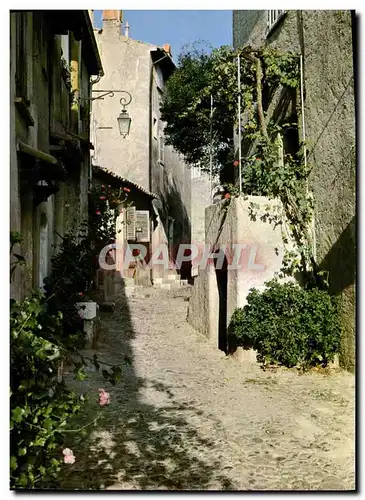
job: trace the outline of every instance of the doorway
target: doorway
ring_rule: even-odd
[[[219,299],[218,316],[218,348],[227,354],[228,352],[227,316],[228,279],[227,259],[224,254],[223,264],[219,270],[217,267],[217,262],[220,263],[221,257],[217,256],[214,260],[216,277],[218,292]],[[218,254],[220,256],[221,249]]]
[[[48,224],[47,217],[46,213],[42,212],[40,218],[40,230],[39,256],[38,279],[38,285],[42,290],[44,286],[44,280],[48,275],[49,246],[48,233]]]

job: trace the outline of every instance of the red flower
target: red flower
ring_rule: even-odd
[[[130,189],[126,187],[124,187],[123,190],[128,193],[130,192]]]
[[[237,160],[236,159],[233,163],[233,166],[237,167],[239,165],[239,161]]]
[[[102,195],[101,197],[100,195],[100,200],[105,200],[106,198],[106,196]]]
[[[101,211],[100,210],[96,210],[95,214],[96,212],[96,215],[101,215]]]
[[[82,292],[78,292],[78,294],[79,296],[83,296],[85,294]]]
[[[140,254],[140,250],[138,249],[133,249],[132,254],[134,257],[138,256]]]
[[[232,196],[228,193],[226,193],[224,196],[225,199],[228,199]]]

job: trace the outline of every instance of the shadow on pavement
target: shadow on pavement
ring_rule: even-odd
[[[86,409],[72,426],[77,429],[94,418],[101,410],[96,402],[98,388],[102,387],[111,394],[111,404],[101,409],[104,415],[97,423],[97,427],[90,427],[87,436],[69,434],[65,445],[73,450],[76,457],[76,464],[63,466],[58,489],[79,490],[121,489],[128,490],[203,490],[207,489],[222,490],[234,489],[231,481],[220,473],[219,458],[212,458],[213,443],[206,439],[181,416],[181,412],[196,412],[192,406],[176,402],[170,388],[161,383],[137,377],[131,342],[137,335],[133,328],[128,299],[122,289],[119,294],[114,313],[102,313],[101,321],[104,330],[100,338],[97,353],[99,359],[112,364],[123,363],[122,380],[114,387],[105,383],[101,374],[92,371],[88,380],[84,382],[69,381],[71,387],[89,394],[89,400],[86,404]],[[156,406],[144,402],[140,393],[145,390],[157,391],[161,397],[162,405]],[[130,364],[122,361],[129,356]]]

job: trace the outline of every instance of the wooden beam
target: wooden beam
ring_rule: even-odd
[[[34,148],[19,140],[18,141],[18,150],[23,153],[34,157],[40,160],[54,165],[58,165],[59,161],[53,156],[49,154],[43,152]]]

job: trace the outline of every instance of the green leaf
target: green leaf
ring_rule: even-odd
[[[24,409],[20,407],[16,407],[16,408],[12,410],[12,420],[17,423],[20,423],[24,417],[25,411]]]
[[[11,456],[10,461],[10,468],[11,470],[15,470],[18,466],[17,461],[15,456]]]
[[[39,446],[43,447],[44,446],[46,442],[46,438],[40,437],[39,437],[35,440],[34,444],[35,446]]]

